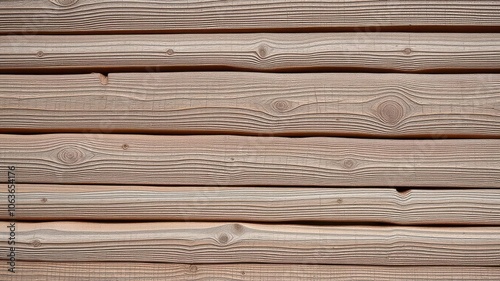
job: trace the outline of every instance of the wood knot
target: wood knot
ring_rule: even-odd
[[[77,3],[79,1],[77,0],[50,0],[50,2],[58,6],[63,7],[68,7],[73,5]]]
[[[123,150],[127,150],[129,147],[129,145],[127,144],[123,144],[122,147]]]
[[[74,164],[79,162],[83,160],[85,155],[82,151],[76,148],[72,147],[62,149],[57,155],[57,158],[62,162],[66,164]]]
[[[356,161],[352,159],[345,159],[342,163],[342,165],[344,168],[349,170],[354,168],[356,165]]]
[[[236,223],[232,225],[233,231],[233,233],[237,235],[241,235],[244,231],[244,226],[238,223]]]
[[[292,109],[292,103],[286,100],[277,100],[273,102],[272,101],[271,107],[274,111],[279,112],[284,112],[288,111]]]
[[[392,100],[388,100],[379,104],[377,108],[377,113],[379,118],[385,123],[390,125],[394,125],[398,123],[404,116],[404,108],[399,102]]]
[[[269,52],[269,47],[267,45],[263,44],[261,45],[260,45],[257,51],[257,53],[260,58],[264,58],[268,56]]]
[[[41,247],[42,244],[40,240],[36,239],[34,240],[33,240],[31,244],[32,244],[32,246],[36,248]]]
[[[43,203],[45,203],[49,200],[48,199],[44,197],[44,198],[41,199],[42,204]]]
[[[42,58],[44,56],[44,52],[42,51],[38,51],[36,54],[37,57]]]
[[[166,51],[166,55],[170,56],[174,54],[174,50],[173,49],[169,49]]]
[[[189,271],[194,273],[198,271],[198,269],[196,265],[190,265],[189,267]]]
[[[229,236],[225,233],[221,233],[223,234],[220,234],[218,238],[218,242],[221,244],[225,244],[229,242]]]
[[[343,202],[343,200],[344,199],[341,198],[337,199],[337,203],[340,204],[344,203]]]
[[[403,51],[404,54],[409,55],[412,53],[412,49],[410,48],[405,48]]]

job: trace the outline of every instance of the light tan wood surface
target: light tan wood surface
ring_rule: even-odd
[[[155,71],[171,69],[230,69],[267,71],[286,70],[355,70],[372,71],[377,70],[415,72],[449,72],[498,71],[500,63],[500,33],[297,33],[251,33],[249,34],[193,34],[115,35],[35,36],[31,35],[5,36],[0,42],[0,71],[32,71],[39,70],[40,74],[52,70],[61,72],[65,74],[69,71],[99,71],[128,70]]]
[[[109,0],[17,0],[17,1],[0,1],[0,33],[40,33],[137,32],[210,31],[215,30],[237,31],[242,30],[295,29],[326,29],[346,27],[359,31],[378,31],[388,27],[394,27],[403,30],[413,30],[423,26],[430,30],[447,28],[452,31],[462,31],[467,28],[476,31],[489,27],[500,27],[499,5],[497,1],[478,0],[474,1],[435,1],[413,0],[380,1],[372,0],[365,1],[357,0],[342,1],[338,0],[305,0],[277,1],[257,0],[249,1],[241,0],[221,1],[200,0],[192,1],[167,1],[151,0],[131,1]]]
[[[10,278],[14,276],[17,281],[43,281],[47,280],[68,281],[96,280],[103,281],[149,281],[153,280],[176,281],[214,281],[218,280],[233,281],[255,281],[270,280],[291,281],[302,280],[306,281],[317,280],[352,281],[356,280],[385,281],[389,280],[400,281],[414,281],[457,280],[480,281],[489,280],[496,281],[500,279],[500,267],[477,267],[415,266],[399,266],[395,267],[383,266],[364,266],[306,265],[288,264],[284,265],[278,264],[197,264],[133,263],[125,263],[109,262],[105,263],[73,262],[62,263],[58,262],[29,262],[23,261],[19,262],[18,271],[15,275],[7,274],[5,270],[0,270],[0,278]]]
[[[322,186],[453,187],[500,188],[500,139],[421,140],[367,139],[341,138],[292,138],[233,136],[163,136],[141,135],[73,134],[47,134],[43,135],[0,135],[0,152],[4,165],[15,165],[17,170],[17,182],[22,183],[175,185],[240,186]]]
[[[48,132],[119,133],[123,132],[152,133],[238,134],[268,136],[351,136],[447,138],[452,137],[500,137],[500,74],[475,74],[467,75],[328,73],[279,74],[240,72],[176,72],[172,73],[111,73],[106,77],[97,73],[80,75],[0,75],[0,131],[13,133]]]
[[[386,227],[364,226],[318,226],[230,223],[133,223],[113,224],[69,222],[53,222],[31,223],[16,222],[16,260],[46,261],[50,262],[79,261],[108,262],[113,261],[130,262],[217,263],[301,263],[356,265],[428,265],[500,266],[500,227]],[[1,222],[0,238],[5,242],[8,234],[7,222]]]
[[[493,189],[475,190],[460,189],[438,190],[416,189],[399,192],[393,188],[346,188],[232,187],[187,187],[75,185],[59,185],[21,184],[17,190],[16,220],[71,220],[116,221],[120,220],[143,221],[162,221],[166,220],[187,221],[236,221],[309,223],[316,222],[354,222],[359,224],[374,223],[383,223],[407,225],[418,224],[442,224],[500,225],[500,190]],[[6,209],[6,194],[0,194],[0,209]],[[0,219],[9,220],[7,212],[0,214]]]
[[[500,280],[500,0],[193,0],[0,0],[0,187],[0,281],[267,281],[304,280],[375,281],[390,280],[417,281]]]

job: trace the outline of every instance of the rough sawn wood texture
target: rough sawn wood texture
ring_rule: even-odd
[[[182,281],[272,281],[500,280],[500,1],[488,0],[187,0],[0,0],[0,217],[0,280],[4,281]]]
[[[17,182],[24,183],[92,184],[202,185],[223,186],[326,186],[447,187],[500,188],[500,139],[425,140],[364,139],[342,138],[295,138],[232,136],[162,136],[87,134],[48,134],[44,135],[0,135],[0,154],[5,162],[23,168],[19,170]]]
[[[19,271],[16,275],[17,281],[49,280],[68,281],[96,280],[103,281],[149,281],[154,280],[177,281],[212,281],[217,280],[240,281],[285,280],[295,281],[299,280],[342,281],[364,280],[377,281],[397,280],[402,281],[423,281],[427,280],[440,281],[460,280],[477,281],[498,281],[500,277],[500,267],[463,267],[441,266],[399,266],[395,267],[387,266],[351,266],[321,265],[309,264],[305,265],[295,264],[195,264],[149,263],[127,262],[108,262],[104,263],[92,262],[67,263],[61,262],[30,262],[22,261],[19,266]],[[0,278],[9,278],[13,277],[5,270],[0,270]]]
[[[477,71],[498,72],[500,63],[500,33],[292,33],[250,33],[248,34],[197,34],[113,35],[34,36],[30,35],[4,36],[0,42],[0,72],[16,71],[20,72],[37,71],[44,73],[48,71],[57,71],[65,74],[69,71],[88,72],[98,70],[107,72],[130,70],[151,71],[185,69],[218,69],[263,71],[334,70],[421,72],[466,72]]]
[[[234,223],[136,223],[131,227],[130,223],[112,224],[65,222],[22,223],[18,221],[16,239],[17,259],[21,261],[25,260],[55,262],[69,261],[80,262],[130,262],[211,263],[284,263],[301,264],[306,263],[356,265],[423,265],[500,266],[500,227],[443,227],[439,228],[415,227],[340,226],[336,227],[291,225],[266,225]],[[3,228],[0,232],[0,237],[5,241],[9,229]]]
[[[50,220],[130,221],[225,221],[282,222],[303,223],[322,222],[334,224],[339,222],[374,223],[381,223],[405,225],[434,225],[453,224],[476,225],[500,225],[500,189],[445,189],[441,190],[413,189],[403,191],[392,188],[346,188],[250,187],[217,187],[149,186],[57,185],[23,184],[17,195],[18,206],[16,212],[16,220]],[[0,208],[7,208],[5,196],[0,196]],[[8,220],[8,214],[0,213],[0,219]]]
[[[268,136],[312,136],[415,137],[439,138],[462,137],[500,137],[500,74],[446,75],[418,74],[315,73],[283,74],[236,72],[171,72],[165,73],[111,73],[106,77],[99,74],[67,75],[0,75],[0,131],[18,133],[56,132],[117,133],[129,132],[148,133],[238,134]]]
[[[412,30],[419,27],[429,27],[428,31],[437,28],[459,31],[465,27],[477,31],[500,26],[499,3],[495,1],[478,0],[474,1],[430,1],[418,0],[402,1],[351,0],[347,1],[335,0],[290,0],[286,1],[252,0],[233,0],[229,1],[217,0],[175,1],[144,0],[139,1],[103,0],[17,0],[17,1],[0,1],[0,33],[83,33],[98,32],[102,33],[119,32],[178,32],[199,31],[204,32],[217,30],[236,31],[250,31],[276,29],[289,30],[300,29],[304,31],[313,29],[349,28],[360,31],[377,31],[387,27],[399,28],[401,30]]]

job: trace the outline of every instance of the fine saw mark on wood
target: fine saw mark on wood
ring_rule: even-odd
[[[339,0],[324,0],[306,1],[302,0],[280,1],[256,0],[249,1],[243,0],[224,1],[220,0],[172,1],[145,0],[139,1],[99,0],[18,0],[16,1],[0,1],[0,33],[7,34],[86,33],[164,32],[193,32],[222,31],[226,32],[271,30],[292,31],[304,31],[345,29],[359,31],[380,31],[389,28],[400,31],[408,30],[417,31],[422,29],[433,30],[462,31],[466,29],[477,31],[489,30],[500,26],[499,3],[495,1],[478,0],[474,1],[446,1],[402,0],[382,1],[370,0],[366,1],[358,0],[343,1]]]
[[[114,224],[63,222],[24,223],[18,221],[16,239],[17,261],[29,260],[59,262],[70,260],[74,262],[111,262],[115,261],[128,262],[217,263],[309,263],[346,265],[350,264],[363,265],[409,265],[500,266],[500,227],[442,227],[438,228],[420,227],[395,227],[349,226],[335,227],[288,225],[264,225],[240,223],[135,223],[132,228],[130,223]],[[2,226],[0,234],[3,241],[8,234],[7,229]]]
[[[112,73],[107,76],[96,74],[74,75],[0,75],[0,131],[6,133],[68,132],[85,133],[114,133],[233,134],[267,136],[336,136],[449,138],[454,137],[479,137],[500,138],[500,74],[436,75],[337,73],[278,74],[239,72],[175,72],[171,73]]]
[[[45,135],[0,135],[0,153],[4,162],[16,166],[18,183],[100,184],[173,185],[239,186],[342,186],[447,187],[500,188],[500,139],[420,140],[334,138],[315,137],[307,138],[252,137],[244,136],[167,136],[80,134],[49,134]]]
[[[84,35],[66,36],[62,35],[46,36],[27,35],[13,36],[4,36],[0,44],[0,72],[23,72],[36,71],[44,73],[48,71],[64,73],[71,71],[102,71],[106,72],[135,70],[148,71],[186,69],[229,69],[262,71],[333,70],[420,72],[465,72],[480,71],[495,72],[500,70],[500,34],[496,33],[455,34],[451,33],[297,33],[293,34],[279,33],[254,33],[250,34],[174,34],[152,35],[108,35],[94,36]]]
[[[500,225],[500,189],[462,189],[436,190],[414,189],[401,193],[392,188],[349,188],[233,187],[188,187],[73,185],[57,185],[23,184],[17,195],[16,220],[48,220],[139,221],[233,221],[274,222],[333,222],[384,223],[405,225],[442,224]],[[0,196],[0,209],[7,209],[6,200]],[[9,214],[1,214],[0,219],[7,220]]]
[[[91,280],[108,281],[124,280],[129,281],[164,280],[167,275],[169,281],[187,281],[191,280],[204,281],[224,280],[239,281],[274,280],[278,277],[286,276],[286,280],[295,281],[331,281],[333,276],[335,281],[369,280],[376,281],[396,280],[401,281],[427,281],[431,278],[435,281],[463,280],[474,281],[498,281],[500,277],[500,267],[484,267],[416,266],[400,266],[396,267],[384,266],[359,266],[280,264],[188,264],[154,263],[108,262],[104,263],[92,262],[30,262],[24,261],[19,264],[19,271],[16,275],[16,281],[48,280],[69,281]],[[10,278],[6,271],[0,270],[0,278]]]
[[[6,246],[0,257],[0,280],[116,281],[165,280],[338,280],[500,280],[500,0],[441,0],[197,0],[183,1],[161,0],[0,0],[0,185],[0,243]]]

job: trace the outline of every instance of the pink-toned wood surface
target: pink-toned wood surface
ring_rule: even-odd
[[[313,137],[309,138],[294,138],[231,136],[163,136],[141,135],[73,134],[43,134],[39,135],[0,135],[0,153],[4,162],[17,167],[17,182],[23,183],[94,184],[181,185],[238,186],[375,186],[499,188],[500,184],[500,139],[416,140],[334,138]]]
[[[362,280],[381,281],[393,280],[408,281],[443,280],[496,281],[500,279],[500,267],[494,267],[413,266],[346,266],[306,264],[308,265],[292,264],[183,264],[159,263],[115,262],[98,263],[94,262],[28,262],[24,261],[19,263],[19,270],[15,276],[18,281],[48,280],[73,281],[89,280],[112,281],[120,280],[129,281],[149,281],[153,280],[186,281],[194,280],[203,281],[226,280],[236,281],[285,280],[295,281],[299,280],[342,281]],[[6,270],[0,270],[0,278],[13,278]]]
[[[478,0],[444,1],[413,0],[409,1],[400,0],[394,1],[360,0],[299,0],[279,1],[257,0],[250,1],[240,0],[225,1],[221,0],[171,1],[146,0],[138,1],[100,0],[17,0],[17,1],[0,1],[0,33],[40,34],[45,33],[82,33],[165,32],[250,31],[275,30],[312,31],[319,29],[345,28],[357,31],[377,31],[389,28],[400,30],[420,30],[418,29],[457,31],[470,30],[474,31],[491,30],[500,26],[499,5],[497,1]]]
[[[87,133],[147,133],[176,134],[182,133],[201,134],[236,134],[266,136],[336,136],[373,137],[474,138],[483,137],[500,138],[500,78],[500,74],[446,75],[418,74],[317,73],[283,74],[236,72],[168,72],[164,73],[111,73],[106,77],[99,74],[67,75],[0,75],[0,131],[12,133],[66,132]]]
[[[453,72],[498,72],[500,63],[500,33],[361,33],[349,32],[347,33],[258,33],[236,34],[195,34],[115,35],[62,35],[44,36],[28,35],[4,36],[0,42],[0,73],[9,71],[46,73],[51,71],[60,73],[102,71],[106,72],[123,71],[202,70],[212,69],[266,71],[346,71],[432,72],[442,73]]]
[[[437,190],[421,189],[397,190],[393,188],[357,188],[239,187],[130,186],[126,185],[69,185],[47,184],[22,184],[17,193],[17,203],[16,216],[17,220],[40,221],[67,220],[112,221],[231,221],[309,223],[321,222],[330,224],[345,223],[382,223],[404,225],[437,225],[450,224],[473,225],[500,225],[500,189],[445,189]],[[0,209],[7,209],[7,197],[0,193]],[[9,220],[8,212],[0,213],[0,219]]]
[[[314,264],[375,265],[383,266],[396,265],[414,265],[429,266],[444,265],[467,266],[500,266],[500,227],[416,227],[332,226],[279,225],[234,223],[133,223],[112,224],[71,222],[55,222],[29,223],[17,222],[16,227],[16,256],[19,261],[76,262],[131,262],[210,263],[245,263]],[[7,222],[2,222],[0,237],[4,242],[8,234]]]
[[[500,280],[500,2],[488,0],[392,0],[189,0],[20,0],[0,2],[0,186],[0,281],[69,281],[292,280],[376,280]]]

